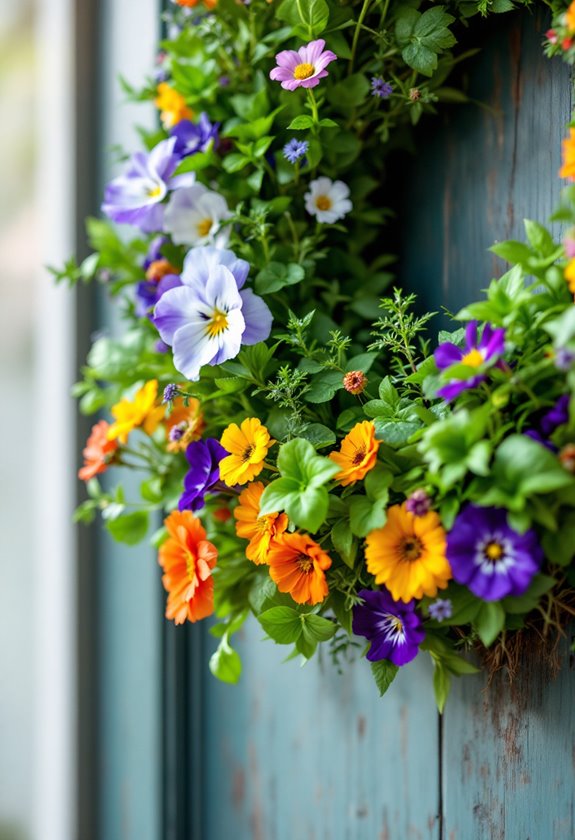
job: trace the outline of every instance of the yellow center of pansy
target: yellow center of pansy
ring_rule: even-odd
[[[501,559],[504,553],[502,546],[498,543],[494,541],[488,543],[485,547],[484,552],[486,558],[491,561],[495,562]]]
[[[219,310],[215,309],[207,325],[207,332],[210,337],[215,337],[228,328],[228,321],[227,314]]]
[[[152,187],[148,190],[148,197],[151,198],[155,198],[159,197],[162,193],[163,189],[161,185],[156,185],[158,186]]]
[[[317,209],[321,211],[327,211],[331,209],[333,205],[333,203],[330,197],[326,195],[318,195],[315,201]]]
[[[474,348],[466,354],[465,354],[461,360],[461,364],[471,367],[478,367],[484,362],[484,358],[482,354],[478,349]]]
[[[301,63],[295,67],[294,72],[294,78],[298,80],[304,80],[311,77],[314,72],[314,66],[309,63]]]
[[[206,218],[197,223],[197,231],[200,237],[204,237],[209,234],[212,227],[213,221],[211,218]]]
[[[391,620],[391,624],[393,628],[394,631],[398,634],[404,633],[403,632],[403,625],[402,620],[397,617],[392,617]]]

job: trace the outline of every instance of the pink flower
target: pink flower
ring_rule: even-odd
[[[318,85],[320,79],[328,75],[326,68],[329,63],[338,58],[331,50],[324,50],[325,44],[324,39],[318,39],[302,47],[298,51],[290,50],[282,51],[276,55],[277,66],[272,69],[269,77],[273,80],[280,81],[283,89],[294,90],[299,87],[312,88]]]

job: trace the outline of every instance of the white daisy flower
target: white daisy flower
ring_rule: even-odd
[[[172,194],[164,214],[164,230],[171,235],[175,244],[194,246],[210,244],[219,247],[225,247],[231,234],[229,225],[222,227],[222,222],[229,218],[231,214],[225,199],[217,193],[209,190],[201,184],[197,183],[190,187],[178,190]]]
[[[331,224],[342,218],[353,209],[353,205],[349,199],[350,191],[348,186],[342,181],[333,181],[325,176],[310,182],[310,189],[305,195],[305,206],[308,213],[316,217],[319,222]]]

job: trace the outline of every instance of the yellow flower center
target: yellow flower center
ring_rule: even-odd
[[[296,562],[300,570],[304,573],[310,573],[313,569],[313,560],[309,556],[304,554],[300,554],[297,559]]]
[[[187,549],[185,551],[186,565],[187,573],[188,577],[192,583],[196,582],[196,559],[192,552]]]
[[[399,553],[402,561],[407,562],[413,562],[419,559],[423,551],[423,546],[421,540],[415,536],[405,538],[400,544],[399,549]]]
[[[477,367],[484,363],[484,358],[482,354],[478,349],[474,348],[466,354],[465,354],[461,360],[461,364],[471,367]]]
[[[330,197],[326,195],[318,195],[315,201],[317,209],[321,211],[327,211],[331,209],[333,205],[333,203]]]
[[[365,457],[366,451],[364,447],[357,449],[352,461],[353,465],[357,465],[361,464]]]
[[[156,185],[158,186],[153,187],[148,190],[148,197],[151,198],[155,198],[159,197],[162,193],[162,186],[160,185]]]
[[[304,80],[311,77],[313,74],[315,69],[313,65],[309,63],[301,63],[295,67],[294,72],[294,78],[298,80]]]
[[[212,227],[213,221],[211,218],[206,218],[202,220],[197,224],[197,231],[200,237],[204,237],[209,234]]]
[[[246,447],[246,448],[242,454],[242,460],[245,462],[249,461],[250,458],[253,453],[255,447],[251,444]]]
[[[228,328],[228,321],[227,314],[219,310],[215,309],[212,316],[207,325],[207,332],[210,337],[215,337]]]
[[[486,558],[491,561],[495,562],[499,561],[502,557],[504,553],[502,546],[498,543],[494,541],[490,541],[485,547],[484,552]]]
[[[401,620],[397,617],[392,617],[390,622],[395,632],[399,634],[403,632],[403,624]]]

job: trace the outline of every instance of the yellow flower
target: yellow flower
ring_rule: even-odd
[[[444,589],[452,576],[450,567],[446,557],[446,535],[438,515],[433,510],[420,517],[408,512],[404,504],[391,506],[387,512],[387,521],[385,527],[371,531],[366,540],[366,558],[368,571],[375,576],[376,583],[386,585],[394,600],[408,602],[413,598],[421,598],[425,595],[435,597],[439,589]]]
[[[257,564],[264,564],[268,562],[268,557],[271,541],[280,534],[286,531],[288,524],[288,516],[284,513],[273,513],[259,517],[261,497],[265,486],[260,482],[253,482],[246,487],[239,496],[239,503],[233,512],[236,520],[236,532],[239,537],[250,541],[246,549],[246,557]]]
[[[575,0],[570,4],[565,14],[565,23],[570,33],[575,33]]]
[[[363,479],[368,472],[376,465],[378,451],[381,441],[375,440],[375,428],[372,421],[366,420],[355,425],[341,443],[340,451],[330,453],[329,458],[335,462],[340,468],[340,472],[335,475],[335,479],[343,486],[347,486],[355,481]]]
[[[222,435],[221,445],[231,454],[220,462],[220,477],[229,487],[238,484],[245,484],[251,481],[262,471],[268,450],[275,442],[271,437],[266,427],[256,418],[247,418],[241,423],[241,427],[234,423],[230,424]]]
[[[563,160],[563,164],[559,172],[559,176],[563,178],[567,178],[571,180],[575,180],[575,129],[571,128],[569,137],[564,139],[562,143]]]
[[[161,82],[157,87],[157,96],[154,101],[155,106],[161,111],[160,115],[164,128],[169,129],[184,119],[191,119],[193,116],[193,112],[187,105],[183,96],[166,82]]]
[[[143,427],[146,434],[151,435],[158,426],[165,413],[165,406],[155,406],[157,397],[158,385],[157,380],[151,380],[136,392],[133,401],[125,399],[117,403],[111,408],[111,412],[116,422],[110,426],[107,436],[109,440],[119,439],[123,445],[127,443],[129,433],[137,427]]]
[[[564,270],[564,276],[568,283],[569,288],[571,292],[575,295],[575,259],[571,259],[568,263]]]

